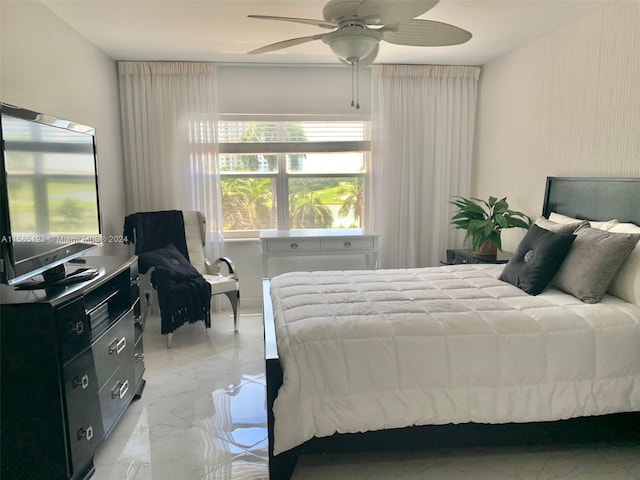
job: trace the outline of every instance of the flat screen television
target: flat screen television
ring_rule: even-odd
[[[0,282],[11,285],[18,284],[39,274],[43,275],[45,283],[53,283],[65,279],[65,262],[76,259],[91,250],[101,245],[102,241],[95,134],[95,129],[55,117],[6,104],[0,102],[0,127],[2,143],[2,153],[0,175]]]

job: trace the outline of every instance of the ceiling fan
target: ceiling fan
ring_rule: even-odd
[[[391,43],[401,45],[434,47],[457,45],[467,42],[473,36],[468,31],[450,24],[416,18],[434,7],[440,0],[328,0],[323,9],[323,20],[262,15],[248,15],[253,18],[291,22],[318,26],[333,31],[281,41],[247,52],[252,55],[270,52],[321,39],[343,63],[353,66],[356,77],[358,67],[370,65],[376,58],[381,40]]]

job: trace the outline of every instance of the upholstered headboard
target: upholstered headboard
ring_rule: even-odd
[[[571,217],[599,221],[607,221],[615,218],[620,222],[632,222],[640,226],[640,178],[636,177],[622,178],[578,177],[547,177],[543,209],[543,215],[547,218],[552,211]]]

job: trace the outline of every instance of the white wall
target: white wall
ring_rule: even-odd
[[[125,210],[122,149],[116,65],[113,60],[91,44],[39,2],[27,0],[0,0],[0,101],[90,126],[95,127],[98,153],[99,183],[102,211],[103,230],[105,235],[121,235]],[[106,244],[101,253],[125,253],[126,249],[122,245]]]
[[[640,176],[640,1],[623,1],[548,35],[484,66],[481,74],[472,191],[477,196],[508,196],[511,206],[537,218],[541,212],[546,176]],[[505,232],[503,241],[505,250],[513,250],[522,235],[522,230]]]
[[[220,65],[218,69],[218,90],[219,112],[224,113],[264,114],[343,115],[366,115],[370,114],[371,70],[367,68],[359,69],[359,93],[361,108],[357,109],[350,106],[352,96],[351,83],[351,69],[339,63],[335,65],[312,66],[242,65]]]

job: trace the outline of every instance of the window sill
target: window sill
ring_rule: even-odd
[[[260,238],[258,237],[236,237],[234,238],[226,238],[224,239],[224,243],[232,244],[236,245],[251,244],[256,244],[260,243]]]

